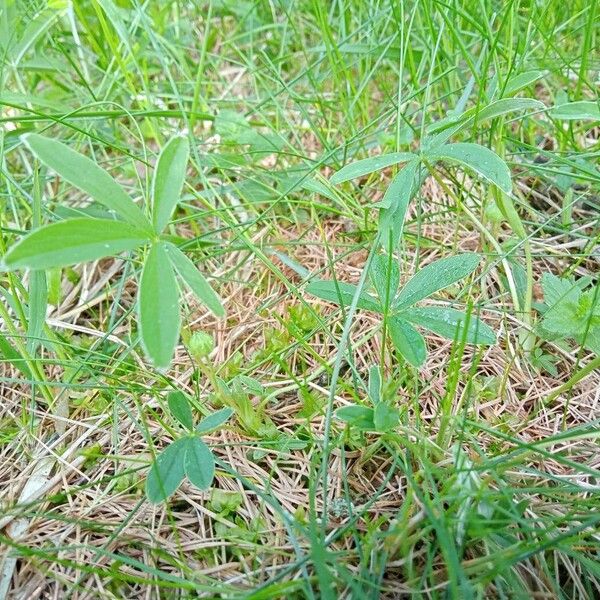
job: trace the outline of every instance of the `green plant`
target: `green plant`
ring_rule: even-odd
[[[24,142],[39,160],[63,178],[109,210],[106,218],[73,218],[43,226],[31,232],[11,247],[4,257],[4,266],[10,270],[27,268],[35,272],[94,260],[128,251],[150,248],[141,258],[143,264],[138,293],[139,330],[144,349],[155,366],[164,368],[169,365],[178,340],[180,328],[179,290],[176,274],[215,315],[224,316],[224,310],[218,297],[190,259],[175,245],[169,241],[164,231],[179,200],[185,177],[189,151],[188,139],[174,136],[163,148],[158,158],[152,184],[151,202],[146,203],[149,215],[144,214],[122,187],[105,171],[91,160],[60,142],[33,133],[23,137]]]
[[[277,429],[266,413],[263,401],[266,397],[266,391],[260,382],[253,378],[242,375],[237,375],[229,383],[220,378],[216,378],[216,399],[222,403],[235,409],[240,425],[245,432],[253,436],[266,439],[271,439],[277,436]],[[252,396],[259,398],[259,403],[255,405],[251,400]]]
[[[178,488],[185,475],[197,487],[202,490],[208,489],[213,482],[215,470],[215,462],[210,448],[201,440],[200,436],[220,427],[233,415],[234,411],[227,407],[219,410],[204,418],[195,427],[191,406],[184,394],[180,392],[171,392],[168,396],[168,405],[172,416],[187,432],[171,442],[156,458],[152,464],[146,480],[146,494],[150,502],[159,503],[164,501]]]
[[[405,163],[388,187],[382,200],[372,206],[379,209],[379,228],[380,240],[385,249],[392,250],[397,245],[401,237],[407,209],[411,200],[417,193],[428,174],[438,162],[458,164],[468,169],[484,180],[493,184],[505,195],[510,195],[512,187],[510,172],[505,162],[495,153],[486,147],[473,143],[447,143],[451,137],[466,128],[487,119],[498,118],[511,112],[531,109],[538,110],[545,107],[539,100],[525,98],[519,99],[506,98],[497,100],[478,111],[474,108],[467,111],[458,108],[448,117],[431,125],[422,140],[419,152],[394,152],[353,162],[345,166],[331,177],[331,183],[337,184],[375,172],[390,166]],[[511,210],[510,205],[501,205],[501,211]]]
[[[385,433],[393,429],[399,422],[400,415],[397,409],[389,405],[382,397],[382,384],[380,372],[378,366],[372,366],[369,370],[369,375],[367,396],[374,408],[362,406],[356,404],[339,408],[335,413],[336,418],[362,430],[373,431],[380,433]]]
[[[581,345],[600,355],[600,285],[590,286],[591,282],[590,278],[584,278],[577,280],[570,278],[560,278],[550,273],[544,273],[542,277],[542,285],[544,296],[544,303],[540,308],[542,314],[541,327],[546,336],[552,339],[574,339]]]
[[[393,345],[408,362],[417,367],[421,366],[426,358],[426,345],[423,337],[413,326],[421,327],[451,340],[464,338],[467,343],[490,345],[496,343],[496,337],[491,328],[475,316],[447,307],[434,306],[416,307],[416,303],[449,286],[472,273],[481,260],[479,254],[465,253],[436,261],[419,270],[404,286],[399,287],[400,274],[397,262],[391,255],[382,254],[374,255],[369,275],[377,297],[362,289],[359,293],[357,307],[384,315]],[[329,281],[320,280],[310,282],[305,290],[319,298],[346,306],[350,305],[358,290],[357,286],[335,280]]]

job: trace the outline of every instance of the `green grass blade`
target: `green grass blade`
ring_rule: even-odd
[[[28,379],[32,379],[32,375],[26,360],[14,347],[2,333],[0,333],[0,356],[22,372]]]

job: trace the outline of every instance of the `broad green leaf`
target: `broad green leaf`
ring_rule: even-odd
[[[402,318],[414,324],[424,328],[445,338],[452,340],[456,339],[461,340],[464,334],[467,343],[489,345],[496,344],[496,336],[492,329],[482,321],[473,315],[470,316],[466,333],[463,333],[464,327],[467,317],[465,313],[449,308],[432,306],[420,308],[409,308],[401,313]]]
[[[188,439],[188,444],[185,456],[185,472],[188,478],[195,486],[201,490],[205,490],[209,488],[214,478],[215,470],[215,462],[211,451],[206,444],[199,439],[195,437]]]
[[[339,304],[345,307],[350,307],[357,288],[355,285],[342,282],[317,280],[310,282],[306,288],[307,292],[324,300]],[[378,312],[382,312],[380,305],[371,295],[362,291],[358,299],[357,307],[363,309]]]
[[[154,174],[152,189],[153,204],[152,213],[153,222],[155,229],[158,233],[162,232],[168,224],[174,209],[179,201],[185,178],[189,154],[189,143],[187,138],[177,136],[172,138],[164,147],[159,155]]]
[[[381,402],[375,406],[373,418],[374,425],[377,431],[382,432],[387,432],[398,424],[400,417],[398,410],[389,406],[383,402]]]
[[[355,405],[351,405],[336,409],[335,414],[336,418],[361,429],[370,430],[375,430],[374,419],[374,410],[371,408]]]
[[[371,366],[369,370],[368,390],[369,396],[374,405],[380,403],[382,385],[380,372],[379,367],[375,366]]]
[[[431,162],[444,161],[449,161],[456,162],[474,171],[484,179],[496,185],[506,193],[510,193],[512,188],[511,177],[508,167],[504,161],[496,154],[487,148],[478,144],[468,143],[456,143],[444,145],[434,150],[427,152],[426,156]]]
[[[22,138],[26,144],[42,163],[53,170],[61,177],[125,219],[130,223],[142,229],[151,230],[150,224],[140,209],[123,189],[109,174],[90,159],[58,141],[35,134],[28,134]]]
[[[588,337],[585,333],[600,325],[600,291],[595,287],[583,293],[581,289],[581,279],[576,282],[568,279],[560,279],[551,274],[547,273],[543,275],[542,284],[544,291],[544,299],[548,307],[543,314],[542,326],[544,330],[563,338],[568,337],[574,337],[587,345]]]
[[[330,179],[331,184],[338,184],[356,178],[360,177],[385,168],[389,166],[403,162],[408,162],[417,156],[410,152],[394,152],[353,162],[347,165],[333,175]]]
[[[407,188],[410,190],[414,183],[416,170],[419,164],[419,160],[413,160],[406,164],[396,175],[386,190],[382,200],[372,205],[374,208],[389,209],[394,210],[404,203],[403,201],[407,194]]]
[[[405,165],[393,179],[381,203],[374,205],[381,207],[379,218],[379,227],[381,243],[384,249],[390,252],[397,246],[402,235],[406,213],[410,202],[420,185],[420,161],[414,160]]]
[[[174,418],[182,425],[189,430],[192,430],[194,425],[193,420],[193,416],[191,406],[185,394],[179,391],[175,391],[168,394],[167,399],[169,409]]]
[[[400,310],[413,305],[417,302],[469,275],[475,270],[481,259],[480,255],[473,253],[464,253],[435,261],[419,270],[401,289],[394,303],[394,310]]]
[[[544,330],[552,334],[561,338],[572,337],[584,331],[586,327],[585,321],[578,311],[578,303],[568,299],[549,308],[543,315],[542,326]]]
[[[479,124],[483,121],[490,119],[495,118],[514,112],[525,110],[541,111],[547,107],[539,100],[528,98],[503,98],[492,102],[488,105],[483,107],[479,106],[472,108],[461,115],[460,119],[444,120],[434,123],[428,130],[428,134],[423,143],[423,149],[426,151],[434,151],[442,147],[450,138],[461,130],[471,127],[475,122]]]
[[[205,418],[197,425],[196,430],[198,433],[203,434],[213,430],[221,426],[234,414],[234,410],[228,407],[225,407],[211,414]]]
[[[568,301],[578,303],[582,292],[580,288],[572,281],[566,278],[560,278],[553,274],[547,272],[542,275],[542,287],[544,295],[544,302],[549,308],[561,302]]]
[[[149,501],[156,504],[165,501],[177,488],[183,479],[185,473],[184,464],[188,442],[188,438],[183,438],[173,442],[162,451],[153,463],[148,474],[146,481],[146,495]]]
[[[531,70],[512,76],[508,81],[504,89],[504,95],[510,96],[544,76],[546,72],[537,70]]]
[[[37,229],[27,235],[9,249],[4,258],[4,265],[11,270],[22,268],[40,270],[73,265],[79,263],[95,260],[139,247],[149,241],[145,231],[134,228],[130,224],[120,221],[81,218],[57,222]]]
[[[550,115],[556,119],[565,120],[590,120],[595,121],[600,120],[600,106],[598,102],[590,101],[577,101],[560,105],[555,107],[550,110]]]
[[[139,325],[142,343],[148,356],[156,367],[167,368],[173,356],[179,335],[180,327],[179,294],[177,283],[171,264],[162,244],[156,244],[151,247],[142,272],[138,296]]]
[[[166,252],[177,272],[194,294],[198,300],[207,306],[216,316],[221,317],[225,315],[225,311],[219,298],[210,285],[191,260],[180,250],[175,246],[169,243],[164,245]]]
[[[587,348],[600,355],[600,324],[595,324],[590,326],[586,333],[584,333],[580,338],[579,336],[578,341]]]
[[[475,121],[479,122],[486,120],[499,117],[514,112],[525,110],[533,110],[540,111],[546,108],[543,102],[530,98],[504,98],[493,102],[474,114],[465,125],[466,127]]]
[[[244,135],[252,131],[252,127],[246,119],[244,115],[234,110],[226,109],[222,109],[216,116],[213,123],[214,130],[220,136],[222,143],[238,144],[242,144]]]
[[[409,363],[418,368],[425,362],[427,349],[424,338],[414,327],[407,322],[397,317],[393,317],[388,320],[388,328],[393,344],[398,351]]]
[[[382,307],[391,306],[398,287],[400,276],[398,262],[392,254],[379,254],[374,256],[371,263],[370,276],[377,293]]]
[[[0,358],[7,361],[22,372],[28,379],[32,379],[32,375],[26,361],[23,357],[14,347],[2,333],[0,333]]]

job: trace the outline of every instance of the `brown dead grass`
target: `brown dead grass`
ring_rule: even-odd
[[[4,534],[10,539],[19,517],[28,520],[24,534],[12,542],[43,554],[19,557],[11,584],[11,599],[72,598],[156,597],[149,586],[131,583],[117,591],[110,588],[110,568],[116,554],[179,575],[178,561],[195,573],[248,589],[269,578],[295,557],[284,523],[264,498],[274,498],[290,515],[309,513],[308,484],[314,473],[315,446],[281,455],[270,451],[259,461],[252,459],[254,441],[233,425],[208,437],[217,456],[254,485],[255,491],[249,491],[236,479],[218,470],[215,487],[242,494],[243,502],[236,515],[218,516],[210,508],[209,496],[185,482],[168,506],[152,507],[143,500],[142,483],[149,455],[148,439],[137,419],[142,418],[156,450],[171,438],[152,412],[161,408],[153,394],[118,392],[104,415],[93,411],[94,390],[70,394],[82,406],[62,419],[63,434],[56,435],[56,418],[49,407],[39,402],[32,407],[28,386],[4,383],[1,388],[0,422],[19,425],[21,433],[0,446],[0,503],[6,509],[0,520]],[[484,319],[499,332],[499,344],[482,352],[476,376],[500,381],[496,395],[470,398],[472,415],[491,424],[506,423],[522,441],[533,442],[600,417],[600,372],[591,375],[549,407],[544,406],[544,399],[570,376],[577,358],[557,349],[559,378],[534,371],[515,352],[520,322],[510,314],[510,300],[499,279],[501,267],[496,267],[481,280]],[[217,345],[213,359],[223,365],[234,353],[241,352],[247,365],[255,353],[268,343],[269,332],[298,300],[262,262],[250,258],[236,275],[236,283],[225,283],[220,290],[228,308],[228,321],[217,321],[189,299],[193,312],[187,326],[213,331]],[[340,217],[303,230],[271,229],[268,242],[285,248],[310,271],[330,274],[330,264],[323,241],[329,242],[338,279],[355,282],[367,255],[362,251],[344,256],[345,221]],[[122,261],[104,262],[84,267],[82,279],[65,292],[63,304],[50,315],[52,326],[94,337],[106,334],[98,324],[98,314],[105,315],[108,285],[120,272]],[[342,497],[345,478],[356,506],[364,505],[384,482],[391,458],[379,454],[365,459],[361,451],[350,449],[344,456],[337,450],[332,453],[329,468],[329,504]],[[420,250],[421,265],[457,250],[481,250],[481,236],[466,224],[451,224],[435,215],[445,207],[441,191],[431,180],[424,188],[421,210],[428,215],[420,232],[432,248]],[[446,389],[450,343],[430,334],[428,361],[420,372],[419,416],[435,434],[439,403]],[[267,409],[279,430],[293,435],[302,419],[297,416],[302,404],[289,376],[266,366],[256,374],[269,388],[273,401]],[[368,336],[379,324],[374,315],[357,314],[352,334],[353,341],[367,335],[365,343],[354,350],[359,372],[380,359],[380,336]],[[297,347],[284,357],[320,401],[325,402],[328,383],[318,376],[321,364],[310,354]],[[400,474],[393,476],[368,512],[371,517],[392,516],[402,505],[407,482]],[[193,365],[182,346],[169,374],[176,386],[193,395]],[[54,463],[45,483],[25,507],[17,508],[19,496],[45,456]],[[256,541],[226,539],[218,526],[234,527],[234,518],[250,527],[260,525]],[[600,468],[600,455],[595,444],[572,442],[571,458]],[[318,332],[309,343],[320,359],[332,364],[337,349],[329,337]],[[531,244],[543,254],[550,248],[557,256],[569,250],[568,241],[536,237]],[[402,562],[391,557],[387,588],[391,597],[399,597],[406,588],[394,578]],[[577,477],[582,484],[587,477],[568,472],[561,463],[546,459],[543,465],[531,462],[541,470],[562,477]],[[339,340],[341,320],[330,307],[312,298],[308,301],[332,321],[332,330]],[[211,273],[221,276],[245,258],[242,252],[231,255]],[[155,378],[137,357],[140,384],[150,390]],[[343,536],[334,546],[353,560],[353,539]],[[474,350],[467,347],[459,395],[466,393],[464,384]],[[321,439],[325,420],[318,414],[309,424],[316,438]],[[556,268],[559,259],[536,260],[537,277],[546,268]],[[400,390],[398,403],[414,410],[410,391]],[[300,280],[294,272],[274,259],[286,278],[297,285]],[[121,564],[120,572],[149,578],[136,566]],[[330,530],[345,523],[345,514],[329,514]],[[102,453],[97,459],[87,461],[81,450],[94,447]],[[403,263],[412,271],[416,257],[411,244]],[[124,345],[125,324],[111,334],[111,339]],[[47,378],[60,380],[63,369],[47,367]],[[36,419],[36,427],[28,432],[22,425],[27,418]],[[5,363],[2,376],[19,378]],[[207,382],[201,382],[201,399],[209,393]],[[134,301],[131,289],[122,296],[125,303]],[[492,440],[483,433],[478,441],[485,446]],[[303,242],[288,249],[287,242],[299,239]],[[343,395],[336,398],[338,404],[349,401]],[[416,227],[408,225],[408,232],[416,235]],[[324,498],[317,496],[317,511]]]

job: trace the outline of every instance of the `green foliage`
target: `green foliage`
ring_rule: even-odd
[[[395,248],[401,239],[404,221],[409,203],[418,191],[426,176],[425,166],[431,167],[439,162],[460,164],[484,180],[496,186],[506,194],[510,194],[512,187],[510,171],[504,160],[486,147],[472,143],[447,143],[450,137],[476,121],[492,118],[517,110],[544,107],[541,102],[531,99],[503,99],[493,103],[478,113],[473,110],[469,111],[459,110],[431,128],[429,134],[422,140],[421,151],[417,154],[409,152],[395,152],[365,159],[348,164],[331,177],[331,183],[336,184],[369,174],[395,164],[406,163],[399,171],[390,184],[382,200],[373,206],[379,209],[379,236],[384,249],[391,251]]]
[[[542,280],[542,286],[544,294],[544,304],[541,308],[542,315],[541,328],[550,339],[574,339],[581,345],[600,355],[600,285],[590,286],[590,279],[578,280],[567,278],[560,278],[550,273],[544,273]]]
[[[398,425],[400,417],[399,411],[394,407],[389,405],[383,397],[382,399],[381,388],[382,384],[379,369],[374,366],[369,369],[369,378],[367,390],[367,397],[372,405],[372,408],[359,405],[351,405],[340,408],[335,412],[336,418],[345,422],[352,427],[362,430],[380,433],[386,433],[391,431]]]
[[[39,227],[18,241],[4,256],[4,265],[11,270],[27,268],[37,272],[94,260],[148,246],[149,250],[142,259],[143,265],[138,294],[138,309],[141,340],[146,353],[155,366],[165,368],[170,364],[178,340],[180,327],[179,289],[176,272],[199,300],[218,316],[224,316],[224,309],[218,297],[204,277],[181,250],[161,237],[179,200],[188,160],[189,148],[187,139],[175,136],[165,146],[159,156],[153,177],[151,211],[153,225],[120,185],[93,161],[60,142],[33,133],[24,137],[25,143],[41,162],[123,220],[88,218],[74,218]]]
[[[148,356],[152,357],[154,364],[159,367],[167,367],[171,361],[179,335],[180,326],[179,293],[173,267],[162,243],[157,243],[152,245],[146,259],[140,280],[138,302],[140,335]]]
[[[239,424],[245,432],[255,437],[270,440],[276,438],[278,433],[273,421],[266,415],[265,409],[261,401],[266,397],[266,391],[260,382],[253,378],[239,374],[228,383],[221,379],[217,380],[218,388],[215,396],[223,403],[235,410]],[[255,404],[252,400],[253,397],[259,398],[259,402]]]
[[[435,306],[415,307],[414,304],[449,286],[471,274],[480,263],[480,256],[472,253],[466,253],[436,261],[418,271],[406,284],[398,289],[399,279],[398,266],[390,255],[379,255],[374,257],[369,275],[378,297],[371,296],[368,292],[361,291],[358,296],[358,308],[369,310],[386,316],[391,338],[397,350],[408,362],[417,367],[422,365],[426,357],[425,342],[413,325],[422,327],[450,340],[464,339],[467,343],[489,345],[496,343],[496,336],[488,326],[475,316],[451,308]],[[333,281],[314,281],[308,284],[306,291],[322,299],[348,307],[358,290],[355,285]]]
[[[174,440],[158,455],[152,464],[146,480],[146,496],[151,503],[160,503],[166,501],[177,489],[185,476],[199,489],[206,490],[211,486],[215,472],[215,462],[211,450],[198,436],[204,434],[221,426],[233,415],[233,410],[227,408],[217,411],[199,422],[194,433],[193,415],[189,401],[182,392],[171,392],[167,398],[169,410],[176,421],[188,431],[185,435]]]
[[[564,120],[583,120],[600,121],[600,108],[597,102],[587,101],[577,101],[563,104],[553,107],[550,112],[551,116],[557,119]]]

